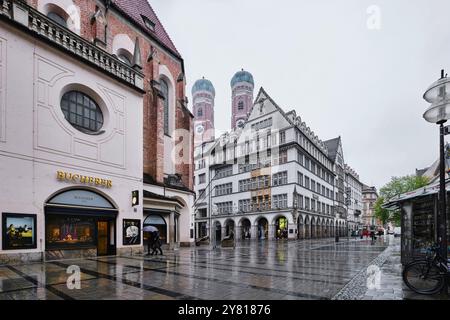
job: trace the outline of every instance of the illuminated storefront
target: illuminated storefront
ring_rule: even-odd
[[[116,218],[118,214],[117,208],[106,198],[100,194],[94,191],[85,189],[71,189],[57,194],[48,201],[45,206],[45,236],[46,256],[51,257],[63,250],[72,250],[71,254],[77,251],[81,254],[104,255],[116,254]]]

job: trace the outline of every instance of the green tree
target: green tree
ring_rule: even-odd
[[[374,206],[375,216],[384,223],[393,222],[397,226],[399,226],[401,221],[401,212],[398,210],[389,210],[382,208],[382,204],[388,201],[394,197],[404,193],[412,191],[425,186],[430,182],[428,177],[412,175],[409,175],[401,177],[392,177],[390,182],[389,182],[380,189],[380,196]]]
[[[388,202],[392,197],[397,196],[403,193],[412,191],[428,184],[430,182],[428,177],[412,175],[408,175],[401,177],[392,177],[390,182],[388,183],[380,189],[380,195]]]
[[[380,196],[376,201],[374,205],[374,214],[377,219],[381,221],[384,226],[389,220],[391,216],[391,215],[390,211],[384,208],[382,208],[382,206],[384,202],[384,197]]]

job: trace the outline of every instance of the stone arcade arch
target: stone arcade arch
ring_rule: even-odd
[[[304,224],[305,225],[304,228],[305,234],[304,238],[306,239],[310,239],[311,237],[311,229],[310,222],[310,218],[308,215],[305,217]]]
[[[230,219],[225,220],[224,224],[224,228],[223,233],[224,237],[228,237],[233,233],[235,238],[237,236],[235,230],[235,223],[233,219],[229,218]]]
[[[268,239],[269,233],[269,224],[268,220],[264,217],[260,217],[256,219],[257,233],[257,239],[263,240],[264,239]]]
[[[220,243],[222,239],[222,230],[221,223],[219,221],[215,221],[214,224],[214,237],[216,246],[218,243],[220,246]]]
[[[323,236],[323,220],[322,218],[318,218],[317,229],[317,236],[318,238],[322,238]]]
[[[317,235],[316,234],[316,219],[313,217],[311,220],[311,239],[315,239]]]
[[[301,215],[299,215],[297,221],[297,229],[298,231],[297,235],[297,239],[304,239],[304,225],[303,216]]]
[[[253,238],[252,237],[252,236],[255,237],[255,235],[252,235],[251,224],[250,220],[249,219],[244,217],[239,222],[238,228],[239,234],[237,234],[235,238],[244,240]]]
[[[274,238],[277,239],[288,239],[288,219],[283,215],[279,215],[281,216],[277,216],[274,220]]]

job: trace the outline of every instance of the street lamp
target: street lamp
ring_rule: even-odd
[[[441,78],[432,84],[426,91],[423,96],[424,99],[432,105],[427,109],[423,115],[424,119],[429,122],[438,124],[440,127],[440,186],[439,196],[438,229],[438,238],[440,242],[441,252],[446,264],[447,262],[447,222],[446,197],[445,174],[444,138],[447,131],[443,124],[450,118],[450,79],[445,75],[444,77],[444,70],[441,70]]]

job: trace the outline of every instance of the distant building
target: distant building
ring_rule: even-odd
[[[210,80],[203,78],[196,81],[192,89],[194,120],[194,142],[196,146],[202,143],[216,140],[215,139],[214,110],[215,89]]]
[[[253,105],[253,100],[254,82],[252,74],[242,69],[234,75],[230,82],[232,93],[232,109],[231,128],[234,129],[242,127],[248,116],[251,109]]]
[[[342,236],[347,235],[348,230],[345,200],[345,176],[342,145],[339,137],[332,143],[334,147],[331,153],[326,142],[321,141],[294,111],[284,112],[262,88],[243,124],[220,136],[213,142],[206,142],[196,147],[194,152],[195,166],[195,189],[197,196],[194,208],[196,212],[195,237],[200,238],[211,234],[212,240],[219,241],[233,232],[237,239],[302,239],[328,237],[338,234]],[[335,170],[339,171],[339,177],[336,176]]]
[[[377,189],[374,186],[370,187],[366,185],[363,185],[362,192],[363,210],[362,217],[362,221],[363,226],[381,225],[381,222],[376,219],[374,211],[374,205],[378,197]]]
[[[327,146],[329,156],[333,163],[333,170],[336,175],[334,195],[335,205],[335,212],[343,219],[347,219],[347,209],[345,201],[345,165],[342,146],[341,137],[339,137],[325,141],[325,145]]]
[[[347,218],[350,231],[351,230],[358,230],[362,223],[361,217],[362,213],[363,205],[362,195],[363,185],[359,179],[359,175],[349,166],[345,164],[345,180],[346,202],[347,210],[348,214],[348,218]]]

